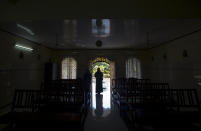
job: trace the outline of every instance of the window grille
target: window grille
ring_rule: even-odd
[[[126,63],[126,78],[141,78],[141,72],[140,61],[138,59],[134,58],[131,58],[127,60]]]
[[[77,64],[76,60],[74,58],[68,57],[66,58],[62,61],[62,79],[76,79]]]

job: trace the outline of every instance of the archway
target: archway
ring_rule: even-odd
[[[103,92],[101,93],[102,99],[102,101],[98,103],[100,104],[101,102],[103,110],[101,117],[104,117],[110,114],[111,104],[111,75],[113,79],[114,74],[114,63],[107,59],[108,58],[102,57],[98,57],[96,58],[90,62],[90,67],[92,75],[92,105],[93,115],[98,115],[94,112],[98,109],[96,108],[100,108],[97,104],[98,101],[97,100],[99,99],[96,94],[96,80],[94,75],[97,70],[98,66],[100,69],[102,73],[103,71]],[[111,64],[112,62],[113,64]],[[112,67],[110,66],[112,65]],[[111,70],[112,69],[112,72]]]

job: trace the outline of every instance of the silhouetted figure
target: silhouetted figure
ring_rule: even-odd
[[[95,72],[96,82],[96,93],[101,94],[99,93],[103,92],[102,83],[103,78],[103,74],[100,70],[100,68],[98,68],[96,74]]]
[[[102,104],[103,95],[99,94],[96,94],[96,106],[95,113],[97,117],[101,117],[103,113],[103,102]]]

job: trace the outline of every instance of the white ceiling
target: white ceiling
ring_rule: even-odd
[[[198,30],[201,30],[201,19],[108,19],[110,22],[110,32],[108,36],[104,37],[100,35],[93,34],[92,29],[92,19],[67,19],[65,20],[43,20],[33,21],[5,22],[0,22],[0,30],[6,31],[27,39],[41,44],[51,48],[64,49],[121,49],[119,48],[128,49],[144,49],[153,47],[162,44],[166,42],[185,35]],[[101,39],[102,43],[102,47],[96,47],[96,41]],[[28,32],[32,30],[32,33]]]
[[[63,49],[117,49],[121,48],[136,49],[141,49],[150,48],[164,43],[201,29],[201,0],[191,0],[191,2],[184,0],[173,0],[175,1],[167,0],[124,0],[81,0],[14,0],[1,0],[0,9],[0,30],[9,32],[16,35],[52,48]],[[95,36],[92,32],[92,18],[110,18],[110,33],[108,37]],[[98,39],[103,42],[102,47],[97,47],[95,43]],[[31,30],[34,34],[33,36],[25,30]],[[24,26],[22,27],[20,28],[17,24]],[[22,29],[23,27],[27,28]]]

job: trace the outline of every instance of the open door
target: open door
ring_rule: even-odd
[[[110,63],[110,84],[111,86],[109,87],[113,88],[112,82],[114,78],[115,79],[116,74],[115,71],[115,63],[116,62],[112,61]]]

